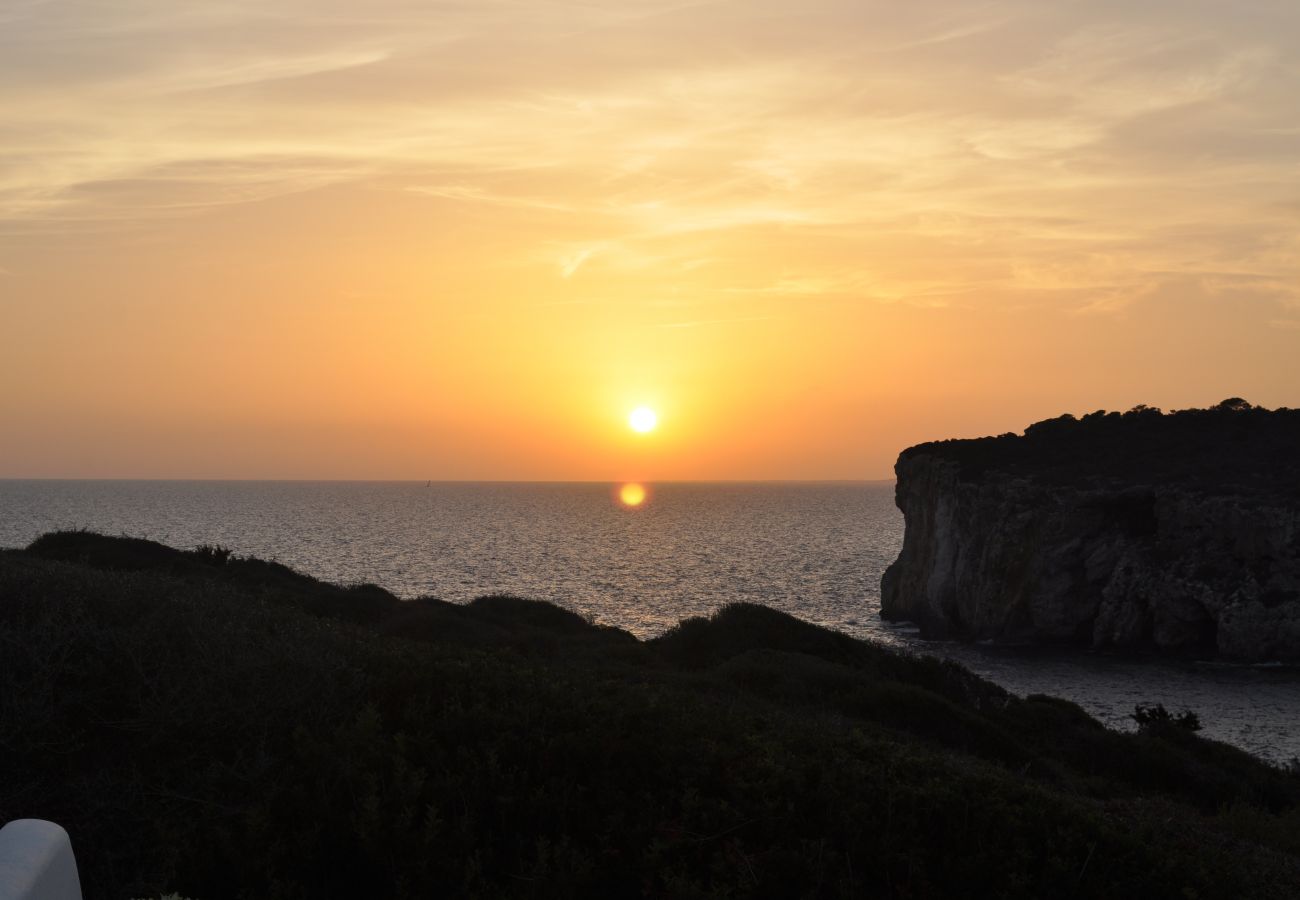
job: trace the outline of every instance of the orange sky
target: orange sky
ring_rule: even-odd
[[[899,449],[922,440],[1005,432],[1065,411],[1208,405],[1233,394],[1270,407],[1300,403],[1300,6],[1278,3],[936,2],[614,2],[585,6],[532,0],[455,3],[276,0],[253,2],[11,0],[0,16],[0,477],[552,479],[887,478]],[[642,437],[626,428],[627,410],[643,403],[659,410],[661,427]]]

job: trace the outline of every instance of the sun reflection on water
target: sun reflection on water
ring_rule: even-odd
[[[648,491],[641,483],[631,482],[622,485],[618,492],[619,502],[626,507],[635,508],[643,505],[648,498]]]

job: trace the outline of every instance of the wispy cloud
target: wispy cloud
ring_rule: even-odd
[[[683,329],[707,326],[724,325],[771,320],[773,316],[746,316],[744,317],[737,317],[694,320],[662,323],[657,327],[671,329]]]
[[[594,254],[594,249],[589,247],[580,249],[573,253],[562,257],[560,261],[560,273],[562,278],[568,279]]]
[[[1232,13],[1162,1],[1142,9],[992,2],[975,7],[952,0],[864,12],[862,5],[820,0],[796,12],[775,0],[698,3],[639,0],[589,7],[517,0],[423,6],[384,0],[365,6],[272,0],[262,3],[95,3],[7,3],[0,47],[0,230],[12,234],[146,222],[340,184],[379,184],[491,215],[519,261],[547,260],[568,281],[602,248],[602,271],[682,271],[686,260],[711,259],[708,271],[728,271],[761,233],[765,255],[796,274],[709,282],[721,293],[855,291],[865,298],[925,301],[976,289],[984,302],[1014,305],[1057,295],[1069,310],[1110,311],[1139,300],[1163,272],[1210,277],[1229,252],[1236,271],[1277,285],[1295,281],[1300,267],[1292,215],[1277,200],[1294,192],[1294,158],[1300,146],[1293,101],[1300,77],[1300,9],[1250,2]]]

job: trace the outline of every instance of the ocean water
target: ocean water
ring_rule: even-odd
[[[912,629],[879,620],[880,576],[901,547],[903,521],[893,502],[893,483],[691,483],[648,485],[648,500],[632,509],[619,502],[618,485],[545,483],[0,481],[0,547],[20,547],[51,529],[78,528],[145,537],[183,548],[209,543],[280,562],[331,582],[375,582],[404,597],[433,596],[456,602],[501,592],[549,600],[647,638],[688,616],[706,614],[727,601],[760,602],[849,634],[954,659],[1017,694],[1046,693],[1071,699],[1114,728],[1133,727],[1128,717],[1138,702],[1197,711],[1206,734],[1278,762],[1300,755],[1300,668],[1119,658],[1095,654],[920,640]]]

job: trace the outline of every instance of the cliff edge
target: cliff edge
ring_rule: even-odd
[[[905,517],[904,548],[882,579],[882,618],[915,621],[924,636],[1064,643],[1104,648],[1152,648],[1176,653],[1211,654],[1242,661],[1300,660],[1300,410],[1265,410],[1233,398],[1215,407],[1164,414],[1152,408],[1053,419],[1030,426],[1023,434],[922,444],[903,451],[896,465],[896,500]]]

